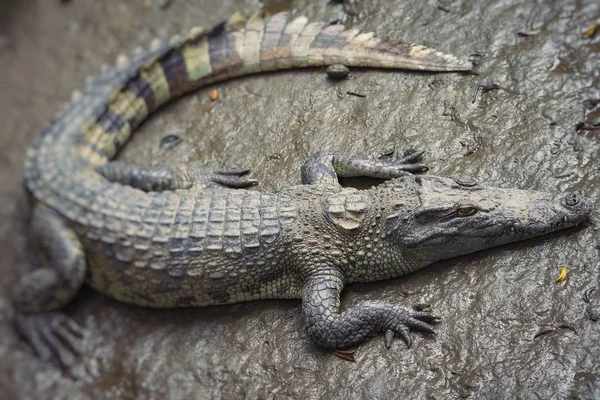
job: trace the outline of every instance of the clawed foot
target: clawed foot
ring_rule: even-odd
[[[33,347],[39,358],[43,361],[49,361],[53,355],[57,357],[62,365],[66,367],[73,365],[79,352],[77,348],[77,345],[85,335],[85,331],[74,321],[70,318],[59,312],[50,312],[52,313],[34,314],[25,314],[17,313],[15,317],[15,322],[17,330],[29,344]]]
[[[256,185],[258,181],[250,177],[250,169],[238,169],[236,170],[214,170],[210,179],[214,182],[221,185],[233,188],[242,188],[251,186]]]
[[[398,310],[398,312],[394,317],[390,319],[389,324],[385,332],[385,341],[384,341],[386,348],[390,348],[394,337],[397,335],[401,337],[409,348],[412,346],[412,339],[410,336],[410,330],[417,330],[436,335],[433,326],[429,323],[436,323],[440,322],[441,318],[435,315],[430,310],[422,311],[418,311]]]
[[[405,342],[409,349],[412,345],[412,339],[410,335],[410,330],[417,330],[436,335],[434,329],[430,323],[437,323],[442,319],[429,311],[429,305],[423,305],[420,311],[411,311],[395,307],[390,317],[386,322],[387,328],[385,332],[384,342],[387,349],[391,347],[393,340],[396,335],[400,336]],[[334,349],[329,352],[344,360],[354,362],[355,350],[348,350]]]
[[[397,149],[393,148],[379,153],[378,159],[387,163],[386,167],[396,167],[398,170],[411,173],[419,173],[426,172],[430,169],[426,165],[419,163],[419,162],[425,151],[418,151],[414,149],[410,149],[401,154]]]

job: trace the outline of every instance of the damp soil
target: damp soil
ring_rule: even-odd
[[[138,399],[231,398],[270,399],[297,398],[412,398],[416,399],[489,398],[600,398],[600,236],[597,210],[590,224],[580,228],[439,263],[406,277],[378,283],[350,285],[343,293],[345,307],[369,298],[407,304],[428,302],[443,318],[436,337],[415,333],[411,350],[398,339],[387,351],[380,336],[358,347],[354,362],[344,361],[315,347],[303,333],[299,301],[267,301],[200,309],[152,311],[121,304],[85,288],[66,311],[90,331],[77,364],[68,370],[39,362],[11,326],[10,294],[19,273],[38,263],[27,233],[29,207],[21,185],[24,155],[31,139],[90,74],[99,73],[101,63],[113,63],[118,54],[199,25],[211,26],[238,10],[248,14],[264,5],[259,1],[187,1],[0,0],[0,343],[0,398]],[[251,167],[263,188],[273,190],[299,182],[299,164],[312,152],[323,149],[375,152],[392,147],[424,149],[432,174],[468,176],[490,185],[560,192],[578,190],[593,198],[598,211],[600,190],[600,100],[600,35],[582,39],[582,32],[600,18],[600,2],[567,0],[559,2],[474,0],[426,2],[376,0],[339,2],[298,0],[283,5],[314,20],[333,20],[478,60],[478,74],[440,74],[352,70],[347,80],[331,81],[323,70],[293,71],[239,79],[199,91],[164,108],[141,128],[120,158],[138,162],[202,161],[225,167]],[[556,283],[561,267],[568,267],[567,280]]]

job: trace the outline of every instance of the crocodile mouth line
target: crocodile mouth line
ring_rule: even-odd
[[[510,224],[501,231],[494,233],[486,233],[485,229],[480,231],[474,230],[471,232],[462,232],[455,234],[449,234],[452,236],[461,236],[474,237],[489,238],[507,236],[525,237],[530,236],[537,236],[568,228],[574,227],[580,224],[582,222],[577,220],[571,220],[566,216],[556,222],[548,224],[532,224],[528,225]]]
[[[483,239],[505,237],[513,237],[516,239],[522,239],[539,236],[561,230],[578,226],[582,222],[577,220],[571,220],[566,216],[556,222],[551,224],[543,224],[543,226],[527,225],[510,224],[501,231],[490,233],[485,232],[492,230],[496,224],[490,223],[483,227],[479,227],[468,231],[453,233],[441,233],[433,235],[426,239],[415,244],[415,246],[420,245],[439,245],[460,237],[473,237]]]

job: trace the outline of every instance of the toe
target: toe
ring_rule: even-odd
[[[417,312],[410,313],[412,317],[422,321],[429,322],[434,322],[436,323],[441,321],[441,317],[438,316],[428,311],[417,311]]]
[[[423,164],[417,163],[413,163],[415,164],[403,164],[402,167],[404,171],[411,172],[427,172],[429,169],[429,167]]]
[[[249,174],[251,170],[250,169],[246,169],[240,168],[241,169],[221,170],[215,170],[214,173],[216,174],[228,176],[236,176],[240,177]]]
[[[427,303],[416,303],[412,305],[413,309],[417,311],[428,311],[432,308],[431,304]]]
[[[65,327],[63,326],[59,326],[53,329],[55,334],[57,338],[63,342],[69,349],[72,353],[76,354],[80,353],[78,344],[81,342],[81,338],[76,336]]]
[[[400,163],[415,163],[422,157],[425,152],[426,151],[418,151],[413,149],[413,150],[409,152],[409,151],[405,152],[403,156],[397,161]]]
[[[404,325],[402,325],[397,328],[396,332],[403,340],[406,344],[409,349],[412,345],[412,339],[410,336],[410,331],[408,327]]]
[[[52,354],[51,350],[42,338],[35,323],[35,316],[32,316],[24,314],[17,314],[15,317],[15,324],[18,332],[25,341],[31,346],[39,358],[43,361],[47,361],[51,358]]]
[[[59,358],[60,363],[64,366],[70,366],[74,364],[75,360],[75,356],[71,350],[60,340],[52,329],[46,327],[41,330],[41,333],[44,340],[48,345],[53,353]]]
[[[77,350],[76,345],[84,335],[84,330],[71,319],[58,312],[42,314],[17,314],[15,318],[16,329],[34,350],[39,358],[43,361],[48,361],[56,356],[64,368],[73,365],[76,360]]]
[[[83,328],[76,322],[72,319],[66,316],[64,316],[63,324],[62,326],[66,327],[72,334],[79,338],[83,338],[85,335],[85,329]]]
[[[385,331],[385,335],[384,342],[386,348],[388,349],[391,347],[395,334],[393,330],[389,329]]]
[[[421,331],[430,333],[435,334],[434,328],[429,324],[415,318],[411,318],[407,321],[407,325],[412,329],[419,330]]]
[[[50,347],[48,345],[43,339],[37,330],[32,329],[26,337],[26,339],[32,347],[37,355],[42,361],[46,362],[50,360],[52,356],[52,352]]]

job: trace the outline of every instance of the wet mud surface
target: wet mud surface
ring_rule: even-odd
[[[195,25],[213,25],[238,10],[249,13],[261,6],[261,1],[174,1],[162,9],[158,1],[0,1],[0,352],[0,398],[138,399],[231,398],[402,398],[429,399],[474,398],[600,398],[600,236],[597,211],[585,227],[436,264],[410,276],[374,284],[354,284],[344,290],[344,306],[368,299],[430,304],[443,318],[436,337],[415,333],[414,347],[407,350],[399,339],[387,351],[380,336],[359,347],[353,364],[315,348],[303,333],[299,301],[268,301],[193,310],[146,310],[117,303],[86,288],[66,311],[90,330],[78,363],[68,371],[38,361],[12,328],[9,295],[19,272],[37,263],[27,234],[28,204],[21,186],[22,162],[30,140],[88,75],[98,73],[101,63],[112,63],[120,51],[148,45],[153,37],[182,33]],[[286,72],[239,79],[199,91],[169,106],[148,121],[120,157],[141,162],[200,160],[225,167],[251,167],[264,188],[275,189],[299,182],[298,165],[313,151],[332,148],[373,152],[392,147],[425,149],[432,174],[464,175],[492,185],[559,192],[581,190],[600,207],[600,132],[597,128],[600,93],[600,34],[584,40],[580,34],[600,17],[600,4],[593,1],[530,2],[481,0],[426,2],[372,0],[344,5],[319,1],[293,1],[293,12],[317,20],[334,20],[462,56],[477,55],[479,75],[437,74],[352,70],[349,79],[333,83],[322,70]],[[561,267],[568,267],[567,280],[556,283]],[[210,89],[217,89],[217,99],[211,102]]]

